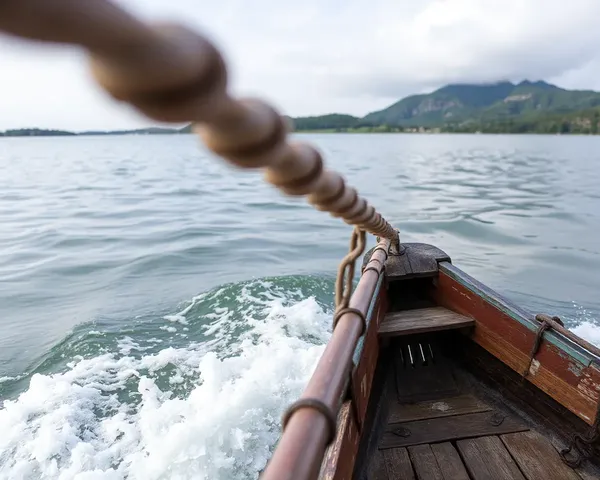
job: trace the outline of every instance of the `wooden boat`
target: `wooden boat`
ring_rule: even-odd
[[[391,479],[446,480],[480,479],[559,480],[600,479],[598,470],[600,351],[563,328],[558,318],[527,313],[455,267],[444,252],[428,245],[400,244],[397,231],[337,173],[325,168],[320,153],[310,145],[287,142],[287,123],[272,107],[255,100],[238,100],[227,93],[227,69],[219,51],[206,39],[179,25],[148,26],[107,1],[77,2],[66,0],[7,0],[1,3],[0,31],[46,42],[67,43],[85,48],[90,55],[94,76],[107,92],[160,122],[193,122],[209,148],[240,168],[266,168],[265,178],[288,195],[306,195],[314,206],[355,226],[349,255],[344,258],[338,279],[352,278],[354,260],[363,252],[365,231],[384,238],[368,255],[355,294],[339,295],[332,336],[301,398],[284,415],[284,432],[262,476],[266,480],[307,479]]]
[[[597,447],[600,380],[600,350],[563,328],[558,318],[528,313],[454,266],[443,251],[425,244],[403,244],[398,252],[390,253],[383,270],[372,258],[373,249],[365,255],[362,278],[354,294],[360,296],[367,272],[372,274],[375,284],[368,302],[367,327],[356,348],[349,383],[338,414],[336,434],[319,467],[319,477],[325,479],[398,480],[475,480],[488,479],[567,480],[600,479],[600,472],[595,464],[600,458]],[[280,478],[307,478],[302,470],[310,462],[309,453],[300,467],[291,460],[294,453],[287,450],[288,470],[280,463],[277,468]],[[296,414],[316,409],[309,403],[295,409]],[[280,448],[287,449],[282,439],[272,461]]]

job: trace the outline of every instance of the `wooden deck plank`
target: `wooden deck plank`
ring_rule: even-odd
[[[576,471],[582,480],[600,480],[600,469],[592,465],[588,462],[583,463]]]
[[[412,404],[402,404],[395,402],[390,406],[390,411],[388,423],[396,423],[442,417],[452,416],[470,413],[475,413],[489,411],[493,408],[486,404],[472,395],[465,394],[443,399],[425,401]]]
[[[513,416],[504,415],[501,422],[494,421],[496,413],[494,411],[486,412],[414,421],[388,425],[379,444],[380,449],[399,447],[405,447],[413,445],[442,442],[480,436],[494,435],[529,430],[522,422]]]
[[[496,436],[483,437],[461,440],[456,443],[470,475],[473,480],[526,480],[504,445],[500,439]]]
[[[369,461],[367,472],[367,480],[389,480],[386,468],[384,455],[382,451],[376,450],[372,455]]]
[[[547,480],[580,480],[580,477],[570,468],[564,464],[556,450],[549,441],[536,432],[532,431],[503,435],[500,437],[503,442],[527,479],[532,480],[542,479]]]
[[[379,328],[379,335],[385,337],[390,337],[445,330],[454,329],[473,326],[475,322],[473,319],[454,312],[444,307],[430,307],[424,308],[392,312],[386,314]]]
[[[411,461],[418,480],[445,480],[430,445],[419,445],[417,446],[409,447],[408,449]],[[404,477],[395,477],[399,479]]]
[[[442,474],[444,480],[471,480],[462,461],[459,454],[450,442],[431,445],[431,448],[439,466],[440,466]],[[418,447],[410,447],[414,449]]]
[[[415,479],[413,470],[411,465],[411,461],[408,452],[406,448],[391,448],[383,451],[388,478],[390,480],[413,480]]]

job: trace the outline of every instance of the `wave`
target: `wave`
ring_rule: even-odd
[[[33,373],[26,389],[12,400],[6,400],[0,413],[0,478],[82,479],[185,479],[189,478],[236,479],[255,477],[263,469],[280,434],[280,420],[283,409],[300,394],[318,359],[330,334],[331,307],[324,299],[331,296],[332,281],[310,277],[285,277],[227,285],[195,297],[178,312],[150,322],[144,319],[124,329],[134,334],[114,334],[114,346],[104,353],[74,356],[59,373]],[[64,344],[58,357],[78,352]],[[90,338],[102,338],[98,331],[89,329]]]

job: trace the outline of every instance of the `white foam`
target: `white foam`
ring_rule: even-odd
[[[578,325],[570,329],[580,337],[585,339],[595,345],[600,347],[600,327],[598,324],[591,321],[583,321]]]
[[[158,328],[160,329],[169,332],[169,333],[173,333],[177,332],[177,328],[169,326],[162,326]]]
[[[25,377],[23,376],[25,375],[19,375],[15,376],[4,376],[0,377],[0,384],[6,382],[11,381],[15,381]]]
[[[184,315],[178,314],[174,315],[168,315],[164,317],[162,317],[166,320],[171,321],[169,322],[179,323],[183,325],[188,325],[188,323]]]
[[[593,314],[577,303],[573,302],[573,306],[575,310],[575,318],[573,321],[576,326],[570,326],[570,330],[580,337],[590,342],[595,345],[600,347],[600,324]]]
[[[318,359],[328,336],[329,315],[311,297],[291,304],[278,290],[270,290],[267,295],[253,296],[249,285],[240,295],[241,308],[236,316],[230,308],[218,306],[210,312],[217,317],[205,328],[213,340],[181,348],[165,348],[154,354],[133,355],[139,346],[129,337],[119,343],[120,352],[74,361],[68,372],[52,375],[33,375],[28,390],[13,401],[6,401],[0,413],[0,479],[36,478],[65,480],[162,479],[243,479],[255,477],[265,465],[280,432],[280,417],[285,406],[299,395]],[[210,297],[197,296],[185,310],[172,316],[188,321],[185,316],[195,304],[206,299],[218,303],[217,292]],[[122,394],[126,384],[138,386],[135,401]],[[168,386],[158,382],[159,374],[170,368]],[[186,395],[174,390],[188,382],[193,384]],[[245,331],[236,337],[232,331],[243,327]]]

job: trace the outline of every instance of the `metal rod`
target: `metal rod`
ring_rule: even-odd
[[[317,477],[323,458],[329,433],[325,416],[317,410],[309,408],[303,408],[296,411],[291,417],[275,451],[261,478],[265,480],[311,480]],[[324,403],[337,415],[344,388],[351,370],[353,353],[361,333],[362,321],[356,313],[347,313],[341,317],[301,398],[315,398]],[[379,266],[378,270],[365,270],[350,301],[350,306],[359,310],[366,315],[387,255],[390,244],[390,240],[382,240],[379,245],[385,247],[374,252],[367,266]]]
[[[419,343],[419,347],[423,363],[424,364],[426,364],[427,363],[423,348],[421,343]]]

